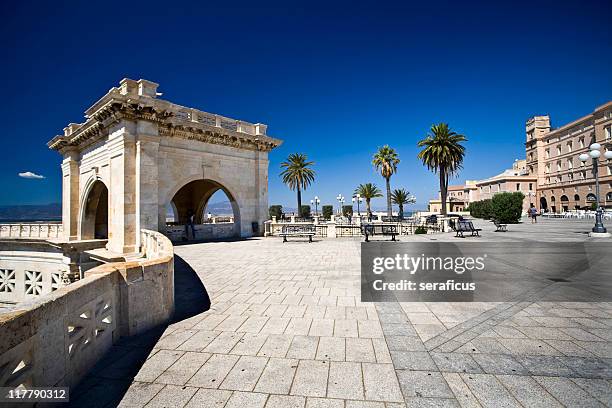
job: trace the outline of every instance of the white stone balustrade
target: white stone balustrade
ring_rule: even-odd
[[[62,238],[63,230],[62,224],[58,222],[51,222],[47,223],[0,223],[0,238],[39,238],[43,239],[54,238]]]
[[[219,115],[201,111],[193,108],[180,107],[174,114],[174,118],[186,122],[201,123],[207,125],[250,135],[266,135],[267,125],[256,123],[255,124],[239,120],[233,119]]]
[[[278,236],[284,225],[299,225],[314,224],[316,228],[316,236],[322,237],[333,238],[362,236],[361,228],[361,224],[358,218],[354,220],[351,224],[337,221],[321,221],[318,217],[314,217],[313,221],[297,221],[293,216],[286,221],[279,221],[274,217],[264,223],[264,236]],[[392,223],[396,225],[399,235],[412,235],[419,226],[425,227],[428,233],[435,233],[448,230],[447,222],[439,216],[437,224],[427,224],[424,217],[420,217],[418,220],[398,222]],[[375,219],[374,223],[381,223],[383,222]],[[384,224],[391,224],[387,222]]]

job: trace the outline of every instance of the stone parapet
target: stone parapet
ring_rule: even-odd
[[[168,321],[174,312],[174,284],[173,249],[169,240],[157,232],[143,231],[144,238],[142,251],[146,256],[130,262],[110,263],[91,269],[83,279],[26,303],[21,304],[0,316],[0,387],[35,386],[75,386],[120,337],[135,335]]]

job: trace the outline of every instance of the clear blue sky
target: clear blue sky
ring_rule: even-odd
[[[378,146],[388,144],[397,149],[402,160],[397,175],[392,178],[392,187],[406,187],[422,204],[437,194],[437,179],[416,160],[416,142],[426,134],[431,123],[445,121],[468,138],[465,166],[456,182],[487,177],[499,173],[517,158],[524,157],[524,121],[531,115],[549,113],[555,126],[571,121],[612,98],[612,7],[610,1],[554,2],[508,2],[504,4],[460,2],[284,2],[274,5],[256,1],[246,5],[219,6],[220,2],[147,2],[144,8],[127,1],[118,3],[6,2],[1,3],[2,92],[1,113],[3,151],[0,161],[0,204],[60,202],[61,198],[60,156],[45,146],[67,123],[82,121],[84,110],[124,77],[145,78],[158,82],[165,99],[243,120],[269,124],[269,133],[285,142],[270,155],[270,204],[295,205],[295,195],[279,182],[279,163],[291,152],[303,152],[316,162],[317,181],[303,196],[306,201],[317,195],[326,203],[333,203],[338,192],[348,197],[358,183],[374,181],[383,188],[383,179],[372,171],[371,156]],[[28,179],[17,176],[26,170],[43,175],[45,179]]]

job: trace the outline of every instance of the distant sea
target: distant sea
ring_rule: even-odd
[[[39,217],[36,219],[26,219],[4,218],[0,218],[0,223],[28,223],[43,222],[41,223],[48,222],[61,222],[61,217],[57,217],[47,218]]]

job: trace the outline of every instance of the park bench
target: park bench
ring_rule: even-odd
[[[279,236],[283,237],[283,242],[287,242],[287,237],[308,237],[310,243],[312,242],[312,238],[316,233],[316,228],[314,224],[306,224],[304,225],[284,225],[281,232]]]
[[[495,219],[492,220],[492,221],[496,227],[496,232],[507,232],[507,224],[502,223],[501,224],[499,220]]]
[[[369,242],[369,237],[378,235],[385,236],[391,236],[392,241],[396,241],[395,237],[399,234],[397,224],[373,224],[366,224],[362,225],[362,233],[364,234],[366,242]]]
[[[465,238],[464,233],[470,233],[472,237],[473,236],[479,236],[480,229],[474,227],[471,221],[459,221],[456,225],[455,232],[456,230],[456,237],[460,237]]]

